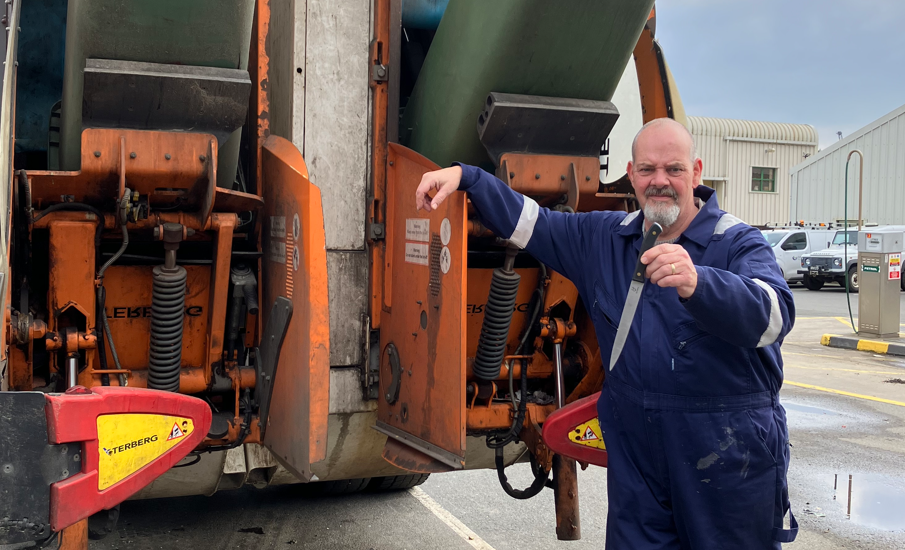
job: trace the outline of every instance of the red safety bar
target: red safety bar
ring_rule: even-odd
[[[77,385],[63,394],[47,394],[45,408],[50,444],[81,444],[83,448],[82,468],[79,473],[51,485],[50,508],[51,529],[56,532],[99,511],[110,508],[125,500],[175,465],[197,446],[209,431],[212,417],[210,406],[203,401],[190,396],[154,390],[113,387],[98,387],[89,389]],[[189,419],[193,424],[191,432],[180,435],[178,427],[172,428],[176,436],[158,435],[175,441],[169,449],[124,478],[103,489],[99,489],[99,472],[100,452],[98,438],[98,418],[107,415],[125,415],[130,414],[161,415]],[[119,448],[132,449],[131,445],[125,444]],[[109,456],[117,450],[104,450]],[[144,442],[139,440],[136,447]]]
[[[597,402],[601,392],[592,395],[574,402],[554,412],[544,421],[542,435],[545,443],[554,453],[585,463],[594,464],[603,467],[607,467],[607,453],[603,448],[603,435],[597,421]]]

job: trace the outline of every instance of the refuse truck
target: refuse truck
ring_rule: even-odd
[[[305,482],[328,492],[409,488],[433,473],[494,467],[507,494],[524,499],[552,484],[556,495],[556,530],[562,540],[580,537],[576,462],[551,452],[541,430],[556,408],[599,392],[605,373],[590,316],[572,283],[483,227],[463,193],[429,214],[415,209],[414,191],[423,173],[456,161],[480,165],[543,206],[570,212],[637,209],[625,168],[633,136],[642,123],[665,116],[685,122],[681,101],[655,34],[654,0],[578,0],[564,4],[535,0],[295,0],[13,0],[5,4],[6,35],[0,119],[0,293],[4,308],[0,405],[0,544],[54,540],[62,547],[84,547],[86,535],[111,531],[119,501],[201,494],[233,488]],[[510,487],[504,469],[517,461],[530,462],[536,479],[528,489]],[[591,426],[575,440],[603,449]]]

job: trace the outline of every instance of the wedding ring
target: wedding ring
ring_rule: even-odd
[[[670,266],[672,271],[672,275],[674,275],[676,274],[676,270],[675,265],[671,263]]]

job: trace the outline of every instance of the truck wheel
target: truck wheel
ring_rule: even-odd
[[[851,293],[858,293],[859,289],[859,278],[857,264],[849,268],[847,276],[849,289]]]
[[[900,278],[900,286],[902,291],[905,291],[905,277],[901,277],[903,278]]]
[[[373,478],[368,488],[369,491],[379,492],[405,490],[419,485],[425,482],[430,474],[413,474],[408,475]]]
[[[824,283],[823,281],[812,278],[808,275],[806,273],[803,277],[803,285],[809,290],[815,291],[819,290],[823,287]]]
[[[371,478],[355,478],[357,479],[337,480],[309,483],[301,486],[303,494],[311,496],[340,495],[350,494],[362,491],[366,488],[371,480]]]

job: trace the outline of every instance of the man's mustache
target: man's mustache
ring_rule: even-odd
[[[677,193],[672,188],[668,187],[660,188],[652,187],[648,187],[645,192],[645,197],[661,196],[668,197],[673,199],[677,199]]]

